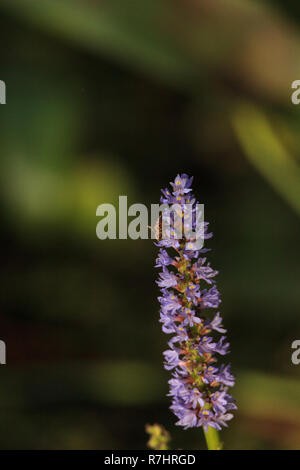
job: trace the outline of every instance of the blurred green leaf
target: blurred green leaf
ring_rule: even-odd
[[[273,187],[289,204],[300,216],[300,169],[296,162],[284,147],[275,134],[268,120],[262,111],[254,106],[245,104],[238,107],[233,117],[233,124],[237,136],[246,156],[253,165],[269,182]]]
[[[300,380],[293,378],[285,377],[281,377],[269,374],[265,374],[257,372],[242,372],[237,375],[237,383],[234,394],[237,398],[240,411],[245,415],[265,417],[266,418],[296,422],[300,425],[300,404],[299,400],[300,392]]]
[[[124,0],[93,2],[86,2],[79,0],[28,0],[0,0],[0,7],[4,8],[21,18],[34,23],[38,27],[44,29],[87,47],[92,50],[114,56],[120,61],[146,71],[151,75],[166,78],[173,84],[178,84],[188,83],[197,72],[195,61],[187,56],[186,52],[181,50],[162,27],[160,18],[167,18],[170,13],[167,3],[156,0],[141,2],[137,0],[132,0],[124,5]]]

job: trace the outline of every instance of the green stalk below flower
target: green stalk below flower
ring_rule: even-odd
[[[222,450],[223,445],[221,441],[220,440],[218,431],[214,428],[210,426],[209,426],[207,430],[208,431],[204,431],[204,434],[208,450]]]

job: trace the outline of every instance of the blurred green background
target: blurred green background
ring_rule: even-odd
[[[223,301],[221,309],[231,342],[231,362],[237,381],[234,393],[240,407],[228,430],[221,433],[227,449],[300,449],[300,366],[291,365],[291,341],[300,338],[299,302],[300,128],[300,106],[291,104],[291,83],[300,77],[300,15],[297,1],[193,0],[0,0],[1,61],[0,77],[7,85],[7,105],[0,106],[1,277],[0,338],[7,343],[7,365],[0,367],[0,449],[143,449],[146,445],[145,423],[160,422],[173,434],[173,448],[193,449],[205,448],[201,430],[184,430],[177,428],[166,397],[169,374],[162,369],[162,355],[167,339],[159,325],[155,263],[156,249],[150,240],[99,241],[96,237],[96,207],[103,202],[117,203],[120,194],[127,194],[129,202],[158,203],[160,191],[179,171],[194,175],[194,187],[215,235],[209,242],[211,264],[220,271],[218,282]]]

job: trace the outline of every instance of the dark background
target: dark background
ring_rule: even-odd
[[[1,282],[0,337],[7,345],[7,365],[0,367],[0,449],[141,449],[146,447],[145,423],[161,422],[173,436],[172,448],[204,449],[202,431],[177,428],[166,397],[169,374],[162,368],[162,352],[168,342],[159,325],[155,262],[157,249],[150,240],[123,240],[101,241],[96,238],[96,207],[103,202],[117,204],[119,195],[127,194],[129,203],[158,203],[161,189],[181,171],[194,176],[194,188],[215,237],[207,244],[213,250],[208,259],[219,272],[218,285],[223,300],[221,310],[231,343],[230,361],[237,380],[233,393],[240,407],[228,429],[221,434],[227,449],[300,449],[300,368],[291,363],[291,343],[300,337],[299,304],[299,146],[300,106],[291,104],[291,83],[300,77],[300,17],[296,1],[176,0],[0,0],[1,61],[0,77],[7,85],[7,104],[0,107]]]

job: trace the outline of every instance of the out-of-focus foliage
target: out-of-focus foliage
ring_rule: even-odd
[[[232,347],[231,361],[237,380],[235,392],[240,411],[222,437],[226,448],[300,448],[300,395],[299,368],[291,363],[291,342],[300,337],[299,308],[299,189],[300,107],[291,104],[291,83],[300,77],[300,22],[293,1],[183,0],[0,0],[2,44],[0,77],[7,85],[7,104],[0,107],[0,182],[2,243],[0,336],[7,344],[7,366],[0,367],[1,448],[146,448],[147,436],[143,431],[146,422],[160,422],[171,432],[173,448],[204,448],[204,440],[198,429],[184,432],[174,426],[174,416],[168,411],[167,379],[161,364],[166,338],[160,332],[154,264],[156,249],[150,240],[121,240],[101,241],[96,238],[96,207],[105,201],[118,205],[118,195],[128,194],[128,202],[157,203],[160,191],[179,171],[195,175],[195,190],[216,235],[209,244],[213,266],[220,271],[218,283],[223,298],[222,311]]]
[[[159,450],[169,450],[170,436],[169,434],[162,425],[156,424],[152,424],[154,425],[146,425],[145,430],[149,435],[150,437],[147,443],[147,445],[150,449]]]
[[[277,137],[264,116],[260,111],[248,106],[243,106],[238,109],[234,119],[235,128],[245,152],[249,159],[254,165],[271,184],[300,215],[300,169],[297,162],[285,149]]]

